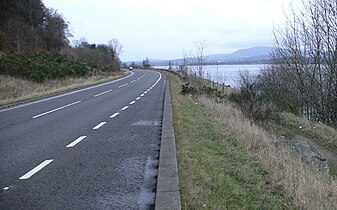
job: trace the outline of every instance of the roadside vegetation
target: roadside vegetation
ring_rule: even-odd
[[[120,71],[121,63],[119,56],[122,50],[122,46],[117,39],[112,39],[106,44],[91,44],[83,38],[76,40],[71,46],[68,39],[72,36],[69,29],[69,24],[59,12],[51,8],[46,8],[41,0],[29,0],[25,1],[0,1],[0,77],[1,81],[0,88],[1,92],[0,99],[0,105],[6,104],[38,96],[47,95],[55,92],[78,87],[81,83],[85,85],[103,81],[124,74]]]
[[[128,64],[123,62],[122,67],[126,69],[132,67],[134,69],[152,69],[152,66],[150,61],[148,57],[144,58],[146,59],[143,59],[141,63],[139,62],[132,62]]]
[[[204,81],[205,87],[200,89],[192,86],[187,88],[180,76],[169,74],[173,99],[174,123],[177,145],[179,175],[182,204],[183,209],[206,209],[267,208],[285,209],[292,208],[319,209],[333,209],[337,204],[337,183],[333,177],[327,179],[325,175],[314,164],[306,162],[291,146],[287,144],[284,135],[288,136],[295,135],[299,130],[303,136],[310,135],[323,140],[337,137],[337,130],[322,124],[314,123],[290,113],[273,113],[278,116],[275,120],[254,121],[246,116],[236,104],[230,101],[230,91],[222,93],[223,97],[218,97],[219,91],[215,88],[207,87],[208,81]],[[205,89],[214,90],[204,92]],[[279,132],[274,133],[276,127]],[[191,84],[201,83],[198,81]],[[208,94],[214,92],[218,94]]]
[[[261,72],[256,81],[261,92],[271,101],[276,105],[283,110],[302,115],[312,121],[324,123],[330,126],[337,128],[337,36],[337,7],[336,0],[305,0],[300,11],[293,10],[287,18],[284,29],[275,30],[275,37],[276,49],[272,56],[273,63]]]
[[[213,117],[209,111],[207,106],[201,104],[198,96],[191,97],[181,94],[181,82],[178,76],[171,74],[167,74],[170,80],[174,114],[174,126],[177,144],[177,148],[181,202],[183,209],[247,209],[272,208],[277,209],[290,208],[291,204],[284,198],[282,189],[271,184],[272,180],[269,174],[260,164],[257,159],[251,154],[238,142],[236,134],[224,126]]]
[[[276,50],[272,55],[272,64],[261,70],[260,74],[252,75],[247,72],[240,72],[237,89],[232,89],[210,82],[203,70],[203,52],[206,44],[196,44],[197,50],[195,58],[198,67],[189,68],[188,59],[184,59],[183,67],[174,76],[170,75],[174,110],[174,123],[176,135],[179,173],[181,189],[182,207],[186,209],[233,209],[242,208],[265,209],[286,209],[290,208],[307,209],[335,209],[337,205],[336,159],[337,155],[337,114],[337,73],[337,27],[336,23],[337,5],[334,0],[304,1],[302,10],[297,13],[293,10],[287,18],[285,28],[275,31]],[[328,160],[330,170],[326,170],[306,155],[299,145],[294,146],[294,141],[308,141],[309,147],[322,147],[335,161]],[[324,162],[324,159],[313,150],[308,150],[312,157]]]
[[[79,88],[115,79],[121,77],[127,73],[115,72],[117,73],[102,74],[102,73],[95,75],[79,77],[68,77],[61,79],[46,80],[42,83],[14,77],[5,75],[0,75],[0,93],[0,106],[38,98],[52,95]]]

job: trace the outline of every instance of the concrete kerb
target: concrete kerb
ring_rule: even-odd
[[[175,139],[173,126],[172,109],[170,88],[168,79],[166,81],[164,107],[161,142],[159,161],[158,174],[156,194],[155,207],[156,210],[180,210],[181,208],[179,187],[178,172],[176,153]]]

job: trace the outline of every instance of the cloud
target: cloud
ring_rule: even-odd
[[[158,58],[172,58],[181,57],[183,49],[188,50],[193,50],[195,41],[205,40],[208,46],[206,52],[215,53],[224,53],[246,47],[251,47],[261,45],[271,45],[273,41],[272,32],[273,26],[281,23],[284,15],[284,11],[291,0],[184,0],[144,0],[140,1],[134,0],[57,0],[44,0],[45,5],[59,10],[71,24],[76,39],[86,37],[89,42],[98,43],[104,43],[113,38],[117,38],[124,46],[123,60],[141,59],[145,57]]]

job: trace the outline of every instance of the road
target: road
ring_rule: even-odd
[[[162,120],[165,77],[158,72],[143,70],[134,70],[130,76],[108,83],[4,109],[0,109],[0,209],[151,209],[154,205],[154,201]]]

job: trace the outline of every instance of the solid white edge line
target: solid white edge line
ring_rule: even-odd
[[[42,99],[35,101],[30,102],[20,105],[8,108],[7,108],[0,110],[0,113],[3,112],[9,111],[15,109],[20,108],[31,105],[47,101],[58,98],[70,95],[88,90],[89,90],[106,85],[107,85],[123,80],[128,78],[134,75],[134,72],[131,72],[131,74],[127,76],[123,77],[122,78],[111,81],[96,85],[92,86],[82,89],[70,92],[65,93],[51,97]]]
[[[118,115],[119,115],[118,111],[117,113],[114,113],[114,114],[109,117],[112,118],[113,118],[117,116]]]
[[[77,101],[75,102],[61,107],[45,112],[40,114],[32,117],[33,119],[46,115],[59,110],[63,109],[76,104],[80,103],[82,101]]]
[[[94,130],[98,129],[105,124],[106,124],[106,122],[102,122],[100,123],[93,128]]]
[[[128,107],[129,106],[125,106],[120,110],[122,111],[126,110]]]
[[[94,95],[94,97],[97,97],[112,91],[112,89],[105,91],[101,93]]]
[[[46,160],[44,161],[40,164],[28,172],[24,175],[19,178],[20,179],[27,179],[29,178],[39,171],[53,161],[53,159],[49,159],[51,160]]]
[[[135,103],[135,101],[131,101],[130,104],[131,105]]]
[[[72,147],[73,147],[81,141],[86,138],[86,136],[82,136],[78,138],[74,141],[65,147],[69,148]]]

